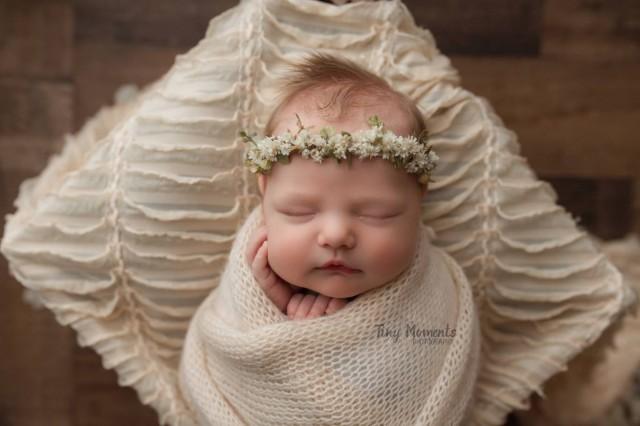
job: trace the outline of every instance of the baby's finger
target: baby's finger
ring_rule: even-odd
[[[268,263],[267,255],[268,251],[268,242],[264,241],[257,253],[251,265],[252,272],[256,280],[267,296],[277,307],[280,311],[284,312],[292,294],[292,290],[289,285],[277,276]]]
[[[248,264],[251,264],[257,252],[261,246],[263,242],[267,239],[267,234],[266,227],[261,226],[256,229],[251,237],[246,250],[245,254],[245,258]]]
[[[324,295],[318,295],[315,300],[308,314],[307,318],[316,318],[322,316],[325,312],[330,300],[330,298]]]
[[[305,294],[301,293],[295,293],[291,298],[287,306],[287,315],[290,319],[294,319],[296,313]]]
[[[347,305],[347,301],[345,299],[335,298],[331,298],[328,303],[327,307],[325,311],[326,314],[329,315],[338,311]]]
[[[247,263],[251,263],[262,244],[267,239],[267,235],[266,228],[262,227],[258,228],[252,236],[247,246],[247,250],[246,251],[245,256]]]
[[[255,278],[263,284],[267,280],[269,280],[272,273],[271,269],[268,267],[267,244],[265,240],[260,247],[255,255],[251,264],[251,268]]]
[[[312,294],[306,294],[300,303],[297,311],[295,314],[294,319],[302,319],[306,318],[309,314],[309,312],[315,301],[316,295]]]

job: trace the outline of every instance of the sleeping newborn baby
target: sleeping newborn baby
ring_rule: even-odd
[[[479,357],[479,336],[471,290],[462,270],[448,254],[430,244],[428,229],[421,223],[421,203],[437,158],[425,140],[424,122],[415,105],[379,78],[350,62],[317,54],[296,66],[286,83],[286,96],[269,121],[263,138],[242,134],[249,146],[245,159],[250,171],[257,173],[262,203],[254,209],[237,232],[220,282],[198,309],[189,326],[180,363],[180,387],[199,424],[245,425],[429,425],[460,424],[469,416]]]
[[[428,175],[410,175],[404,168],[394,167],[391,161],[378,157],[338,162],[333,158],[326,158],[321,163],[296,153],[290,156],[288,164],[275,164],[265,173],[258,174],[264,222],[258,229],[248,247],[247,258],[256,279],[276,306],[293,319],[312,318],[337,311],[356,296],[389,282],[407,268],[415,252],[421,217],[421,200],[426,192]],[[350,134],[371,129],[370,117],[378,116],[385,129],[399,136],[424,136],[425,127],[422,117],[413,103],[392,89],[382,80],[346,62],[317,56],[307,62],[288,83],[289,92],[280,107],[275,110],[267,127],[267,134],[278,136],[305,129],[312,133],[331,127]],[[438,159],[430,150],[426,155],[428,173]]]

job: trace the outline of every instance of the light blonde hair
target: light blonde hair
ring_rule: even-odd
[[[324,90],[330,96],[330,100],[324,105],[317,105],[318,111],[334,114],[333,118],[337,121],[347,113],[358,107],[358,102],[364,99],[382,102],[387,97],[395,98],[413,120],[412,135],[419,137],[426,131],[425,123],[422,115],[415,103],[406,96],[393,89],[386,81],[349,60],[328,54],[314,53],[291,67],[290,71],[281,81],[282,89],[281,100],[270,116],[264,131],[265,135],[271,135],[278,121],[280,112],[284,106],[298,96],[320,89]]]

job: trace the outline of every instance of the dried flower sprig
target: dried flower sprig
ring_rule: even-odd
[[[435,169],[439,158],[430,145],[426,144],[426,133],[419,136],[399,136],[384,128],[383,122],[376,116],[370,117],[368,121],[371,128],[352,133],[336,131],[333,127],[322,127],[318,133],[313,133],[303,126],[300,118],[296,114],[298,130],[295,134],[289,131],[277,136],[269,136],[258,139],[244,131],[239,134],[250,146],[245,156],[245,165],[254,173],[268,174],[275,163],[288,163],[292,153],[299,153],[304,157],[320,163],[326,158],[334,158],[339,162],[353,158],[368,159],[379,157],[389,161],[397,168],[404,168],[408,173],[418,175],[419,182],[426,185],[430,180],[431,172]]]

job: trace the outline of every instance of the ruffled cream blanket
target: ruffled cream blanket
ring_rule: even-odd
[[[290,320],[270,301],[254,279],[243,255],[251,233],[257,226],[261,213],[258,207],[239,231],[219,287],[207,298],[194,317],[185,342],[180,370],[180,383],[185,397],[201,424],[256,425],[326,424],[331,425],[441,425],[460,424],[470,411],[479,358],[479,329],[469,284],[461,269],[448,255],[430,244],[426,227],[421,226],[422,236],[410,267],[391,283],[361,295],[340,311],[329,316],[308,320]]]
[[[238,228],[260,200],[255,179],[242,165],[245,146],[237,136],[240,129],[261,132],[276,102],[277,79],[289,65],[311,51],[329,52],[359,62],[415,101],[424,115],[434,147],[441,159],[423,207],[423,222],[436,231],[432,243],[457,261],[471,284],[480,320],[482,357],[476,388],[472,424],[501,425],[510,411],[527,407],[531,392],[541,393],[544,382],[565,368],[569,360],[596,340],[631,299],[619,273],[557,202],[553,188],[538,179],[520,153],[516,135],[504,126],[487,101],[460,87],[459,76],[447,57],[440,52],[430,31],[417,27],[407,8],[397,0],[337,6],[313,0],[245,0],[211,21],[205,36],[193,49],[177,57],[173,67],[134,101],[99,114],[65,145],[40,176],[23,182],[13,215],[8,215],[1,246],[14,276],[54,313],[59,322],[76,330],[79,343],[100,353],[105,367],[116,370],[121,385],[134,387],[143,403],[153,406],[163,424],[190,426],[192,415],[178,386],[178,369],[187,330],[195,311],[218,284]]]

